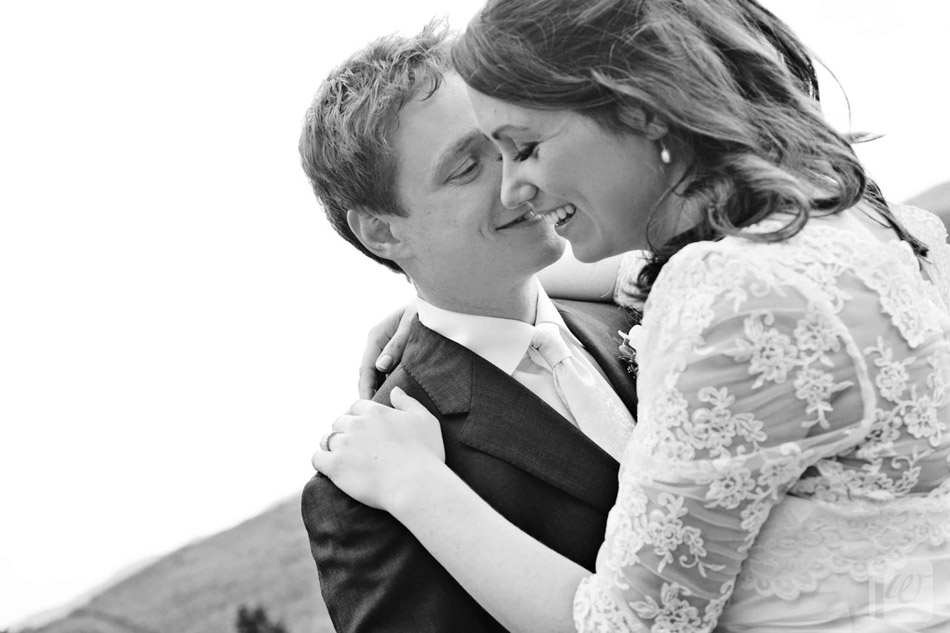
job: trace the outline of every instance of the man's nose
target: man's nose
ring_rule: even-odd
[[[537,195],[538,189],[521,175],[516,168],[512,168],[507,163],[504,167],[501,188],[501,200],[504,206],[508,208],[515,208],[527,202],[529,202]]]

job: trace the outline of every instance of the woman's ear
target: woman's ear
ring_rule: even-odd
[[[349,228],[365,248],[377,256],[395,261],[406,258],[408,251],[408,244],[393,231],[393,223],[403,219],[399,216],[391,215],[378,215],[362,209],[349,209],[346,216]]]
[[[623,124],[632,130],[639,130],[642,135],[647,139],[651,141],[656,141],[664,137],[668,132],[668,127],[665,121],[659,118],[654,114],[640,107],[627,107],[621,109],[619,113],[621,121]]]
[[[644,133],[647,138],[651,140],[656,141],[666,137],[668,131],[668,127],[666,123],[660,120],[654,118],[648,121],[644,129]]]
[[[651,113],[646,112],[643,128],[645,137],[652,141],[658,141],[667,136],[669,130],[666,122],[655,115]]]

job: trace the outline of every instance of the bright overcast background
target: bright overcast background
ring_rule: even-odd
[[[481,0],[313,0],[305,2],[48,0],[40,2],[4,2],[0,8],[0,460],[0,629],[32,613],[61,604],[132,564],[233,525],[298,492],[310,475],[309,457],[324,429],[356,396],[356,368],[366,329],[409,296],[406,283],[358,254],[331,232],[299,168],[296,146],[301,116],[322,77],[355,47],[391,30],[414,32],[434,14],[446,15],[460,28]],[[950,178],[948,159],[948,3],[926,0],[774,0],[766,4],[790,22],[836,74],[851,100],[852,128],[886,135],[859,151],[887,194],[899,201]],[[838,88],[825,76],[823,95],[839,126],[849,126]]]

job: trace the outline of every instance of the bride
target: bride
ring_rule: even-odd
[[[468,84],[480,127],[496,144],[504,160],[503,202],[511,206],[527,203],[554,224],[583,262],[638,249],[653,251],[635,283],[645,299],[642,325],[630,334],[639,365],[637,425],[623,455],[619,491],[593,576],[507,523],[444,466],[439,424],[415,400],[394,391],[392,409],[362,400],[335,422],[330,451],[317,451],[313,464],[350,495],[397,517],[492,615],[512,631],[947,631],[950,627],[950,253],[942,223],[925,211],[886,203],[869,183],[846,139],[822,120],[803,47],[785,25],[752,0],[492,0],[472,22],[452,51],[456,68]]]

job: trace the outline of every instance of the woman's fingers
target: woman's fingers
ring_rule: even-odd
[[[376,508],[385,509],[406,490],[415,489],[427,474],[426,468],[437,461],[445,461],[445,454],[439,422],[423,405],[399,388],[394,388],[391,395],[395,408],[368,400],[359,400],[353,403],[346,412],[332,422],[332,431],[322,438],[320,449],[312,455],[311,462],[315,470],[329,477],[340,489],[359,501]]]
[[[371,330],[367,337],[367,341],[360,361],[358,385],[358,394],[360,398],[367,399],[372,398],[375,394],[376,388],[380,381],[380,376],[376,366],[376,361],[390,337],[378,329],[382,326],[377,326]]]
[[[411,434],[427,447],[430,452],[438,457],[440,461],[445,461],[445,450],[442,438],[441,427],[437,418],[417,400],[407,394],[400,387],[394,387],[390,395],[391,401],[395,410],[406,419],[411,421],[410,425],[402,427],[401,432]]]
[[[334,457],[331,451],[326,451],[321,448],[316,451],[312,456],[311,463],[314,469],[318,472],[331,477],[332,479],[332,468],[334,461]]]
[[[400,316],[397,326],[390,339],[385,345],[381,353],[374,364],[379,371],[386,372],[390,372],[402,358],[403,352],[408,339],[412,321],[417,312],[415,305],[410,305],[404,310]]]
[[[400,387],[396,386],[392,390],[390,394],[390,398],[393,408],[406,412],[415,414],[428,416],[430,413],[419,401],[405,393]]]
[[[353,417],[346,414],[335,419],[331,426],[331,430],[321,438],[318,449],[312,456],[311,463],[315,470],[329,476],[328,470],[331,466],[333,460],[328,457],[332,451],[346,441],[343,438],[347,429],[352,423]]]
[[[371,400],[361,399],[354,402],[347,410],[345,415],[356,416],[365,415],[372,412],[390,408],[383,404]]]
[[[318,450],[312,455],[311,462],[316,471],[329,475],[329,472],[325,469],[330,467],[333,461],[326,456],[347,443],[346,435],[348,430],[352,428],[358,417],[347,413],[335,419],[331,425],[331,430],[321,438]]]
[[[359,398],[372,398],[375,394],[378,381],[379,373],[373,365],[361,366],[359,370],[358,389]],[[364,359],[360,362],[366,362],[366,357],[368,353],[370,357],[369,363],[373,362],[372,357],[376,356],[376,352],[368,348],[364,353]]]
[[[331,430],[340,433],[346,432],[347,430],[352,424],[354,416],[350,410],[347,413],[336,418],[331,425]]]
[[[382,373],[390,372],[401,359],[412,320],[416,313],[415,306],[407,306],[392,313],[369,331],[359,367],[358,389],[359,397],[365,399],[373,398]]]
[[[322,437],[319,444],[319,448],[324,451],[328,451],[328,452],[332,450],[331,443],[335,436],[341,435],[341,431],[331,431]]]

